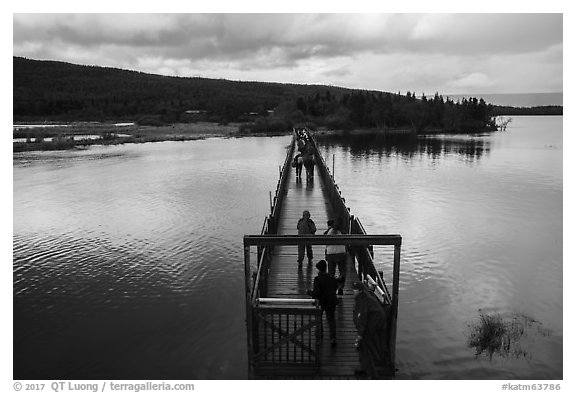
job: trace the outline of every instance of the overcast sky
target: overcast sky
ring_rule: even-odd
[[[156,74],[306,84],[326,84],[354,88],[399,92],[458,94],[563,92],[563,14],[300,14],[219,14],[13,14],[13,55],[35,59],[64,61],[73,63],[114,67]]]

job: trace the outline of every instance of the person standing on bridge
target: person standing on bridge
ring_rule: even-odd
[[[337,244],[335,245],[327,245],[325,251],[326,258],[328,265],[328,274],[334,276],[336,272],[336,266],[338,267],[339,277],[337,280],[338,284],[338,295],[343,295],[343,290],[346,278],[346,269],[347,259],[346,246],[343,244]],[[330,235],[342,235],[340,217],[335,220],[329,220],[328,223],[329,229],[323,234]]]
[[[384,366],[387,354],[386,335],[387,315],[384,308],[373,293],[369,292],[362,282],[354,282],[352,286],[354,295],[353,321],[357,329],[356,347],[359,352],[361,369],[354,372],[359,376],[366,375],[372,379],[378,379],[378,368]]]
[[[314,278],[313,285],[313,290],[308,290],[307,294],[313,298],[317,299],[323,312],[325,314],[329,329],[330,338],[332,347],[336,346],[336,334],[335,311],[338,300],[335,293],[337,285],[337,283],[334,277],[326,273],[327,268],[327,264],[325,260],[321,260],[315,265],[318,270],[318,275]]]
[[[311,218],[310,212],[308,210],[304,210],[303,213],[302,218],[300,218],[297,224],[298,235],[306,235],[315,234],[316,230],[316,226],[314,222]],[[312,263],[313,258],[313,254],[312,245],[308,244],[298,244],[298,269],[302,268],[302,264],[304,257],[304,253],[305,249],[308,258],[308,262]]]

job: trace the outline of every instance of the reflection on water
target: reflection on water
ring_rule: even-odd
[[[102,135],[80,134],[82,135],[69,135],[64,138],[68,139],[71,138],[75,141],[89,140],[93,140],[102,139]],[[36,142],[36,137],[31,137],[29,138],[13,138],[13,143],[32,143]],[[109,134],[112,136],[118,138],[124,138],[129,137],[132,135],[124,134]],[[55,139],[52,137],[43,137],[42,141],[47,142],[51,142]]]
[[[14,284],[14,379],[244,379],[247,375],[242,235],[259,233],[269,208],[269,192],[275,187],[289,137],[218,139],[119,146],[96,146],[80,151],[17,153],[13,159],[14,197],[13,276]],[[397,348],[398,378],[413,379],[562,379],[562,118],[516,118],[507,132],[480,136],[441,136],[404,140],[319,138],[319,146],[352,212],[372,234],[400,233],[403,237]],[[480,358],[468,344],[469,325],[476,323],[480,309],[487,315],[524,315],[550,334],[529,334],[520,347],[531,356]],[[374,248],[378,267],[391,283],[390,249]]]
[[[14,160],[14,376],[21,379],[40,378],[194,379],[246,377],[246,359],[243,290],[244,286],[242,240],[243,234],[260,228],[268,207],[268,192],[277,180],[277,167],[262,163],[282,161],[289,138],[245,138],[238,140],[212,139],[194,142],[101,147],[81,151],[16,154]]]
[[[486,135],[472,135],[468,137],[454,136],[413,136],[368,134],[352,135],[343,134],[336,135],[324,134],[317,138],[325,147],[334,148],[340,146],[345,146],[353,156],[361,157],[368,155],[386,156],[387,157],[399,155],[406,159],[416,156],[426,156],[431,159],[435,160],[445,155],[457,154],[472,160],[481,158],[484,154],[489,154],[490,148],[490,138]]]
[[[397,347],[398,377],[443,379],[506,378],[562,378],[562,118],[515,118],[509,131],[485,135],[438,136],[408,140],[367,137],[359,139],[322,137],[320,147],[353,214],[361,219],[369,233],[397,233],[403,236]],[[509,359],[477,359],[466,341],[469,325],[478,319],[479,308],[491,315],[524,315],[542,324],[543,329],[549,329],[550,335],[533,335],[521,348],[532,356]],[[387,281],[391,281],[392,250],[376,248],[376,260]]]

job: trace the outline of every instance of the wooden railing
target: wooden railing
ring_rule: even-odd
[[[391,294],[381,273],[377,271],[374,262],[373,244],[366,244],[350,248],[357,264],[357,271],[360,279],[369,285],[388,312],[389,318],[388,341],[390,350],[391,364],[395,363],[395,349],[397,322],[399,277],[401,245],[401,236],[392,244],[394,248],[393,272],[392,283],[393,293]],[[320,153],[314,138],[310,135],[309,139],[314,147],[315,159],[318,164],[318,171],[324,182],[334,211],[342,220],[344,233],[362,235],[366,237],[367,233],[359,219],[350,214],[350,210],[346,205],[345,200],[328,166]]]
[[[284,199],[286,192],[287,182],[291,168],[291,161],[295,146],[295,140],[294,137],[287,152],[283,166],[279,170],[279,178],[274,196],[270,198],[270,206],[271,212],[268,221],[268,233],[277,233],[277,226]]]
[[[391,305],[392,301],[390,293],[384,280],[380,272],[378,272],[375,266],[373,248],[371,244],[367,247],[358,247],[353,250],[357,263],[357,271],[359,276],[363,281],[367,281],[376,286],[375,292],[382,302]],[[367,235],[367,234],[359,219],[353,216],[351,218],[351,234]]]
[[[394,264],[393,291],[390,304],[382,304],[389,311],[389,329],[387,330],[390,355],[389,361],[393,368],[395,357],[395,348],[398,296],[399,271],[401,235],[364,235],[355,234],[351,235],[329,236],[303,235],[244,235],[245,268],[250,265],[250,246],[269,246],[282,245],[295,246],[299,244],[324,245],[347,244],[352,250],[367,249],[369,245],[391,245],[395,247]],[[262,333],[261,326],[263,313],[260,303],[260,298],[254,299],[253,294],[247,292],[247,312],[249,359],[251,374],[255,371],[260,370],[260,362],[265,361],[268,368],[272,367],[274,362],[267,361],[262,359]],[[319,308],[304,310],[297,307],[288,308],[276,307],[279,311],[277,315],[319,315]],[[284,366],[294,366],[292,359],[288,356],[277,359],[276,365],[280,371]],[[287,341],[302,332],[286,331],[285,335]],[[300,368],[305,365],[315,366],[315,363],[305,362],[297,364]],[[268,310],[264,312],[273,314],[274,305]],[[311,333],[313,327],[318,326],[319,320],[315,326],[310,325]],[[279,303],[287,300],[275,299]],[[302,301],[297,299],[290,299],[289,301]]]
[[[295,147],[295,141],[294,137],[287,152],[283,166],[279,168],[279,178],[274,196],[270,192],[270,213],[265,219],[261,231],[261,235],[276,234],[278,222],[284,198],[286,194],[287,181],[291,165],[291,160]],[[273,246],[257,247],[257,270],[253,274],[252,281],[253,283],[251,301],[255,302],[258,297],[267,297],[268,280],[268,276],[273,248]]]
[[[291,375],[314,374],[320,365],[320,349],[321,339],[320,335],[321,317],[321,311],[314,300],[302,299],[291,299],[259,298],[253,308],[252,338],[253,348],[252,362],[254,371],[259,375],[279,375],[283,374]]]
[[[309,139],[314,147],[315,157],[315,161],[318,165],[318,172],[322,179],[326,187],[331,205],[336,216],[341,219],[342,229],[342,233],[350,233],[350,209],[345,205],[345,200],[342,196],[338,186],[325,161],[318,149],[314,139],[311,135]]]
[[[257,244],[257,270],[250,275],[249,250],[245,262],[247,289],[247,316],[250,376],[256,371],[259,375],[272,374],[280,374],[289,370],[297,375],[319,366],[319,349],[320,341],[318,337],[321,320],[321,311],[314,301],[303,301],[296,299],[288,303],[283,299],[267,299],[269,274],[274,244]],[[270,214],[265,218],[261,231],[262,236],[277,234],[279,220],[286,191],[291,162],[295,147],[294,137],[287,152],[283,166],[279,168],[279,178],[274,196],[270,192]],[[252,285],[248,288],[250,281]]]

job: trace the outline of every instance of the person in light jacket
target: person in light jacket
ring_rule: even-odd
[[[339,273],[338,284],[338,295],[342,295],[346,277],[347,259],[346,246],[342,244],[343,245],[327,245],[325,250],[326,260],[328,264],[328,274],[335,276],[336,267],[337,265]],[[328,220],[328,230],[323,234],[328,235],[342,235],[340,219]]]

